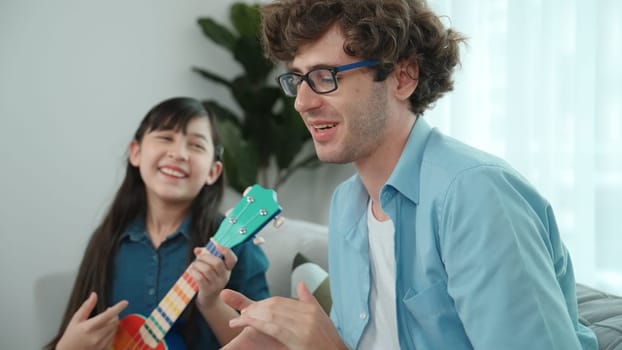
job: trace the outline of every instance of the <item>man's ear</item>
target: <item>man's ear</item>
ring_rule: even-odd
[[[400,100],[406,100],[413,94],[416,89],[418,84],[419,74],[419,68],[418,64],[414,61],[403,61],[398,63],[394,71],[395,77],[396,75],[397,84],[395,92],[395,96]]]
[[[209,172],[207,177],[206,182],[207,185],[211,185],[215,183],[218,179],[222,173],[223,167],[223,163],[220,161],[215,161],[212,165]]]
[[[135,140],[132,140],[129,146],[128,155],[129,162],[135,167],[139,167],[140,155],[140,147],[139,143]]]

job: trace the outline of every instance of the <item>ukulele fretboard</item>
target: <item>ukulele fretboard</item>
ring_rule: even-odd
[[[155,347],[164,337],[169,330],[198,291],[198,285],[189,274],[187,269],[177,281],[146,320],[140,331],[141,336],[146,344]]]

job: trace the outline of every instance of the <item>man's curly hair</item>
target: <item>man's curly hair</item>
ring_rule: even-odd
[[[419,68],[419,77],[417,89],[410,97],[411,109],[415,115],[419,116],[446,92],[453,89],[452,73],[459,62],[459,44],[465,40],[462,34],[445,27],[437,15],[431,11],[425,0],[277,0],[261,7],[263,44],[267,57],[277,62],[292,62],[300,46],[317,40],[330,28],[335,24],[339,25],[345,37],[344,50],[349,56],[377,60],[381,63],[376,71],[375,80],[382,81],[392,72],[396,64],[405,60],[416,62]]]

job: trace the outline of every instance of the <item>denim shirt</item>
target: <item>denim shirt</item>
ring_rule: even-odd
[[[110,306],[121,300],[128,300],[130,305],[121,313],[120,318],[133,313],[148,317],[187,268],[190,238],[190,218],[186,218],[177,230],[168,236],[156,251],[149,238],[143,216],[133,221],[121,236],[121,242],[115,257],[111,293]],[[269,295],[265,274],[268,266],[267,259],[261,248],[249,241],[232,248],[239,260],[233,269],[227,287],[241,292],[253,300],[266,299]],[[185,344],[186,349],[216,349],[221,346],[198,310],[193,321],[198,325],[198,332],[192,339],[192,344]],[[180,344],[181,316],[166,335],[165,340],[172,349],[177,348],[171,344]]]
[[[396,167],[380,193],[380,203],[395,225],[396,307],[399,343],[402,349],[436,350],[441,349],[516,350],[533,349],[597,349],[596,337],[591,330],[579,323],[573,271],[569,255],[561,240],[551,207],[526,180],[500,159],[469,147],[432,129],[421,117],[415,124]],[[369,319],[370,266],[366,221],[368,195],[357,174],[336,188],[331,205],[329,231],[329,266],[333,306],[330,315],[342,338],[350,348],[356,348]]]

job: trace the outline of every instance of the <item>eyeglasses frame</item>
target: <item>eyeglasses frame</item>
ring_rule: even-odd
[[[284,73],[276,77],[277,82],[284,94],[290,97],[297,97],[299,86],[303,81],[307,83],[311,89],[313,91],[317,94],[325,94],[336,91],[338,88],[338,80],[336,75],[337,73],[364,67],[373,67],[379,65],[380,62],[376,60],[364,60],[334,67],[322,67],[313,69],[303,75],[298,73],[290,72]],[[313,82],[309,78],[309,74],[319,70],[325,70],[331,73],[334,84],[334,88],[327,91],[317,91]],[[301,81],[296,89],[296,94],[294,95],[288,94],[281,81],[281,79],[287,76],[293,76],[300,77]]]

